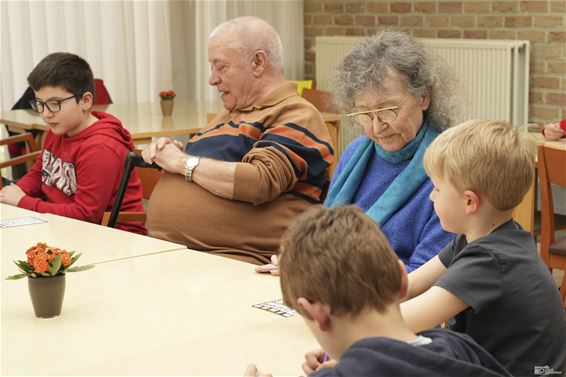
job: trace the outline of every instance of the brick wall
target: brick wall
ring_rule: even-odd
[[[305,73],[307,80],[315,77],[316,36],[333,35],[369,36],[382,29],[398,29],[408,32],[416,37],[472,39],[517,39],[531,41],[530,74],[530,120],[541,124],[566,118],[566,0],[499,1],[481,0],[441,1],[414,0],[410,1],[362,1],[350,0],[340,1],[304,0],[305,50]]]

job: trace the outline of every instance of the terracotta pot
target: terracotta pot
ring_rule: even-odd
[[[37,277],[39,278],[28,277],[28,287],[31,299],[36,317],[45,318],[50,318],[60,315],[65,291],[65,275],[59,275],[52,277]]]
[[[162,100],[160,101],[162,113],[163,116],[171,116],[173,111],[174,101],[172,100]]]

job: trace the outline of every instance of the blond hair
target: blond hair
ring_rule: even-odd
[[[536,148],[536,144],[528,134],[519,131],[505,121],[470,120],[445,131],[433,141],[426,151],[424,158],[424,164],[425,170],[429,176],[443,177],[459,191],[472,190],[485,197],[498,210],[508,210],[517,206],[531,186],[534,176]]]
[[[302,297],[329,305],[334,315],[356,315],[368,308],[383,312],[389,304],[398,299],[400,289],[401,275],[397,257],[376,222],[361,211],[357,206],[350,205],[336,208],[316,208],[301,215],[291,224],[283,236],[281,245],[282,253],[280,259],[281,286],[284,302],[290,307],[310,318],[297,304],[297,298]]]

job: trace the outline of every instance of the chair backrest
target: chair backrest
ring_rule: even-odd
[[[0,162],[0,188],[4,187],[2,182],[1,169],[18,165],[25,163],[28,163],[28,170],[34,160],[38,158],[41,152],[38,147],[32,134],[30,133],[24,133],[17,135],[8,137],[0,140],[0,146],[7,145],[9,146],[18,143],[24,142],[26,146],[27,150],[24,154],[11,158],[5,161]]]
[[[305,88],[302,92],[302,97],[304,98],[316,107],[320,112],[333,113],[339,113],[339,109],[333,100],[333,95],[329,92],[324,91],[315,89],[309,89]]]
[[[158,169],[137,167],[134,169],[142,184],[142,195],[143,199],[149,200],[154,188],[164,172],[157,170]]]
[[[549,248],[554,242],[555,223],[554,222],[554,208],[551,184],[555,184],[566,189],[566,147],[557,147],[547,144],[543,144],[538,146],[538,166],[540,181],[541,209],[541,257],[548,266],[550,258],[549,252]]]
[[[123,172],[113,205],[112,210],[108,218],[108,222],[104,217],[102,224],[107,224],[108,227],[115,227],[120,213],[121,206],[129,181],[132,172],[134,168],[144,168],[161,169],[158,165],[145,163],[140,155],[140,151],[133,152],[129,152],[125,158]],[[144,191],[144,199],[147,192],[148,194],[147,198],[149,198],[154,187],[161,175],[160,171],[156,170],[157,175],[149,176],[144,176],[144,178],[151,177],[145,182],[147,186],[144,189],[144,180],[140,177],[142,180],[142,191]]]
[[[108,91],[106,88],[102,79],[94,79],[95,91],[94,105],[100,105],[111,104],[113,103],[110,96]]]

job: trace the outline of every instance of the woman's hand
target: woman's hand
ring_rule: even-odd
[[[6,186],[0,190],[0,203],[3,203],[14,206],[17,206],[20,200],[25,196],[25,192],[17,185],[12,183],[8,186]]]
[[[279,276],[278,258],[275,254],[271,256],[271,261],[272,263],[259,266],[255,268],[255,272],[260,273],[271,273],[272,275]]]

